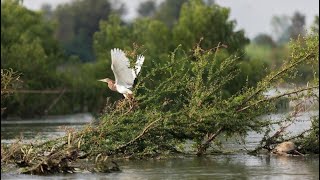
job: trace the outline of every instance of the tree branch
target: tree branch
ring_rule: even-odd
[[[212,141],[220,134],[223,129],[223,127],[220,127],[216,132],[216,133],[211,134],[207,141],[198,148],[197,156],[199,156],[203,154],[207,149]]]
[[[279,76],[287,71],[293,67],[297,65],[306,59],[312,58],[315,55],[312,53],[310,54],[309,54],[299,60],[287,67],[278,72],[267,80],[267,82],[270,82],[277,78]],[[251,100],[254,96],[261,92],[264,88],[265,87],[261,87],[259,88],[250,96],[243,102],[242,102],[240,106],[244,105],[246,103]]]
[[[118,151],[128,146],[133,143],[139,139],[150,130],[151,126],[158,122],[158,121],[162,119],[160,118],[152,122],[144,128],[142,132],[137,136],[133,139],[127,143],[123,145],[122,145],[115,149],[115,151]]]
[[[253,106],[255,106],[260,103],[273,100],[276,99],[286,96],[293,94],[294,94],[304,91],[308,90],[313,89],[319,88],[319,85],[315,86],[309,87],[306,88],[303,88],[296,90],[285,93],[269,98],[263,99],[258,101],[253,104],[247,106],[237,110],[237,112],[240,112],[245,110]]]

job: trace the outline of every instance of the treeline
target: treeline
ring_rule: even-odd
[[[126,10],[124,5],[105,0],[90,1],[86,0],[75,0],[68,4],[59,5],[55,10],[48,5],[44,5],[41,11],[32,11],[22,6],[20,1],[14,0],[3,0],[1,4],[1,69],[12,69],[20,73],[21,82],[18,89],[23,90],[36,90],[40,93],[15,93],[2,102],[2,107],[6,107],[5,115],[16,115],[22,117],[30,117],[40,115],[85,112],[99,113],[106,102],[106,98],[110,97],[112,101],[122,98],[120,94],[109,91],[106,86],[96,80],[106,77],[114,77],[110,68],[110,49],[119,48],[136,53],[145,54],[146,60],[140,76],[144,76],[144,70],[148,70],[155,66],[161,66],[170,61],[169,53],[179,46],[182,50],[175,56],[192,56],[194,47],[199,43],[205,50],[219,48],[219,53],[215,60],[221,62],[228,57],[237,57],[237,72],[235,78],[224,86],[223,97],[229,97],[245,85],[254,86],[267,72],[266,68],[270,63],[246,52],[249,40],[244,34],[243,30],[235,30],[236,22],[229,19],[230,9],[222,7],[210,1],[192,0],[164,1],[158,5],[153,1],[148,1],[141,4],[138,10],[140,16],[134,20],[126,23],[122,18]],[[156,74],[158,81],[149,83],[158,83],[169,76],[164,74]],[[54,90],[58,93],[41,93],[48,90]]]
[[[2,107],[7,107],[3,115],[16,115],[22,117],[27,117],[40,116],[48,114],[61,114],[81,112],[98,112],[100,108],[104,103],[104,96],[106,87],[96,81],[97,77],[104,77],[108,67],[94,63],[83,63],[80,59],[81,55],[70,55],[59,39],[57,34],[63,22],[59,22],[54,18],[48,18],[44,12],[37,12],[29,10],[21,5],[20,1],[10,0],[6,0],[1,3],[1,68],[6,69],[12,69],[20,74],[19,90],[35,90],[40,93],[14,93],[8,98],[2,100]],[[49,90],[57,91],[57,93],[42,93]],[[83,41],[84,44],[91,43]],[[74,2],[74,7],[78,2]]]
[[[319,34],[319,15],[315,16],[313,24],[309,27],[306,26],[306,18],[301,12],[295,11],[292,16],[284,15],[276,15],[272,17],[271,22],[271,26],[273,33],[272,35],[264,33],[259,34],[255,37],[253,39],[252,43],[246,47],[246,51],[247,55],[251,58],[258,59],[261,61],[268,63],[268,67],[273,71],[282,65],[286,57],[290,56],[289,51],[290,48],[289,41],[301,39],[311,33]],[[309,81],[315,77],[315,75],[310,65],[303,65],[300,66],[295,78],[291,79],[287,78],[285,83],[292,83],[305,84]],[[315,73],[318,74],[319,72],[319,67]]]

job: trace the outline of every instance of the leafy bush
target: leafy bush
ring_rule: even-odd
[[[158,64],[151,68],[144,68],[134,91],[135,96],[134,109],[129,109],[129,102],[125,100],[119,101],[113,105],[108,104],[106,111],[101,118],[101,124],[93,130],[85,132],[82,137],[87,144],[83,145],[84,150],[89,151],[93,154],[103,153],[107,155],[134,155],[153,156],[174,151],[183,151],[180,146],[188,142],[192,142],[194,149],[198,155],[204,154],[209,146],[220,136],[230,137],[236,135],[244,138],[249,131],[263,132],[274,124],[271,120],[261,119],[257,117],[274,111],[277,101],[283,97],[296,98],[290,95],[303,91],[309,91],[318,87],[318,80],[311,82],[308,87],[304,87],[272,97],[265,97],[264,92],[271,87],[275,86],[286,77],[293,77],[298,67],[304,64],[313,63],[318,60],[318,49],[317,38],[309,37],[300,42],[292,42],[292,54],[278,71],[271,72],[254,86],[243,85],[242,90],[229,97],[223,97],[224,86],[238,75],[239,69],[237,65],[238,59],[233,55],[220,62],[216,60],[224,51],[206,51],[197,46],[189,55],[179,48],[170,55],[170,60],[163,64]]]

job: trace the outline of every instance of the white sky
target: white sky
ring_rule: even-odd
[[[319,15],[319,0],[215,0],[217,4],[222,6],[231,8],[231,13],[230,18],[237,21],[237,28],[240,29],[240,28],[245,30],[246,34],[249,38],[253,38],[260,33],[265,33],[272,34],[271,19],[273,15],[287,15],[292,16],[295,11],[299,11],[306,16],[306,21],[308,28],[313,21],[315,15]],[[27,7],[34,10],[39,9],[43,3],[51,4],[54,7],[60,3],[70,2],[72,0],[24,0],[23,4]],[[136,15],[135,11],[141,1],[142,2],[146,0],[120,0],[125,3],[128,9],[127,19],[131,19]]]

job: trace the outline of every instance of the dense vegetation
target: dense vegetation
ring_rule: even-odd
[[[53,20],[49,21],[45,19],[41,13],[29,10],[19,4],[19,1],[13,1],[7,0],[1,3],[1,60],[2,68],[7,69],[13,69],[21,74],[21,82],[20,86],[12,96],[5,100],[4,105],[7,108],[5,114],[17,115],[21,117],[26,117],[49,114],[63,114],[88,111],[93,112],[98,112],[104,101],[102,97],[105,87],[100,84],[96,81],[97,77],[96,73],[100,73],[102,77],[106,68],[98,64],[88,63],[83,65],[77,56],[68,56],[64,51],[55,38],[55,24]]]
[[[110,49],[118,47],[127,51],[139,47],[138,52],[146,56],[145,68],[150,68],[157,64],[165,64],[169,59],[168,54],[180,45],[183,51],[190,54],[195,45],[201,41],[202,49],[208,49],[220,46],[220,54],[217,58],[217,62],[231,55],[237,55],[238,59],[236,66],[240,69],[234,79],[225,85],[223,93],[226,97],[231,96],[238,91],[245,85],[254,86],[269,70],[273,70],[281,65],[284,58],[288,53],[288,46],[279,40],[288,36],[295,39],[298,37],[296,31],[301,31],[300,25],[304,23],[304,17],[298,13],[293,16],[291,26],[288,18],[278,17],[273,19],[274,29],[282,29],[276,43],[269,35],[258,35],[251,44],[245,36],[243,30],[235,31],[236,22],[229,19],[230,10],[208,1],[195,0],[191,1],[165,1],[158,6],[152,2],[142,3],[139,9],[140,17],[130,22],[124,22],[120,16],[126,11],[122,4],[114,4],[108,1],[92,1],[78,0],[66,5],[61,5],[53,10],[48,5],[44,5],[41,12],[31,11],[20,5],[20,1],[6,0],[1,3],[1,62],[4,69],[13,69],[21,74],[21,83],[16,92],[2,103],[6,110],[3,115],[14,115],[25,117],[83,112],[100,113],[106,101],[106,97],[110,97],[112,101],[118,100],[121,96],[106,89],[105,85],[95,80],[113,76],[110,66]],[[301,66],[296,78],[292,81],[304,84],[313,78],[312,69],[309,65]],[[313,28],[316,32],[318,27],[316,19]],[[166,78],[158,75],[158,79]]]
[[[236,65],[241,68],[236,79],[225,88],[225,94],[229,96],[241,88],[244,83],[254,84],[263,76],[266,63],[257,60],[252,60],[244,54],[244,48],[249,42],[242,31],[235,31],[235,21],[229,20],[229,9],[214,5],[208,6],[199,0],[178,4],[176,8],[180,13],[176,22],[170,25],[158,19],[160,11],[156,11],[157,17],[151,17],[139,18],[129,23],[121,21],[122,6],[116,8],[107,1],[87,1],[81,0],[72,2],[70,5],[60,6],[54,11],[44,7],[42,12],[35,12],[27,9],[14,0],[6,0],[1,3],[2,15],[1,32],[1,56],[2,68],[7,69],[11,68],[21,74],[22,83],[19,90],[4,103],[7,108],[5,114],[29,117],[50,114],[62,114],[88,111],[94,113],[100,112],[105,102],[106,97],[110,97],[113,101],[122,97],[117,94],[106,90],[106,86],[98,82],[97,79],[113,76],[110,66],[110,49],[116,47],[127,50],[131,50],[137,45],[142,47],[138,51],[146,56],[146,69],[157,63],[164,64],[168,61],[168,53],[173,51],[180,43],[182,49],[188,53],[201,39],[203,48],[213,48],[219,45],[226,47],[220,50],[224,52],[220,57],[226,57],[237,53],[243,63]],[[158,8],[173,7],[170,5],[162,5]],[[83,23],[84,19],[91,24]],[[93,11],[93,14],[85,15]],[[159,75],[158,79],[164,78]],[[82,18],[84,16],[91,19]]]
[[[299,88],[290,92],[286,92],[276,97],[266,98],[264,93],[268,88],[276,86],[286,78],[294,78],[298,67],[305,64],[314,65],[313,73],[317,70],[319,45],[317,36],[310,37],[291,43],[290,52],[291,56],[287,58],[281,67],[265,76],[254,86],[244,85],[241,90],[231,96],[224,96],[224,89],[234,79],[241,69],[236,65],[240,59],[233,55],[228,56],[218,47],[214,50],[203,50],[200,42],[190,54],[185,52],[179,47],[170,55],[170,59],[164,64],[159,64],[145,71],[135,88],[136,108],[128,111],[128,102],[120,101],[113,105],[109,105],[101,120],[101,124],[96,130],[83,136],[85,142],[87,137],[97,139],[97,147],[93,151],[103,152],[107,154],[119,151],[125,154],[161,154],[163,150],[179,149],[178,144],[184,144],[191,139],[198,155],[204,153],[211,143],[218,136],[230,137],[236,135],[243,137],[250,131],[262,132],[273,124],[272,120],[261,119],[256,117],[275,111],[275,103],[280,97],[297,98],[290,95],[305,91],[309,92],[308,96],[315,95],[314,89],[318,87],[318,78],[313,79],[308,86]],[[158,74],[162,75],[162,79],[158,79]]]
[[[315,79],[306,86],[271,97],[265,97],[264,92],[269,88],[275,86],[285,78],[293,78],[299,66],[305,64],[317,64],[319,60],[319,49],[318,36],[308,36],[308,37],[292,43],[290,50],[292,56],[288,57],[279,69],[268,74],[253,87],[247,85],[232,96],[224,96],[225,85],[233,79],[239,71],[237,64],[238,59],[234,56],[229,56],[218,62],[218,57],[225,52],[217,50],[203,50],[200,42],[190,54],[186,53],[179,47],[169,56],[170,60],[163,64],[159,64],[145,70],[134,90],[135,96],[133,108],[129,108],[130,101],[121,99],[113,104],[107,104],[98,126],[89,125],[81,131],[77,132],[69,131],[67,136],[35,145],[28,145],[14,144],[8,147],[3,147],[2,162],[7,163],[13,162],[24,167],[19,172],[33,174],[44,174],[58,172],[73,172],[75,167],[67,163],[63,159],[73,162],[79,158],[95,159],[96,164],[103,163],[108,159],[117,158],[155,157],[179,154],[196,154],[200,156],[211,152],[213,148],[219,147],[219,140],[232,137],[243,139],[250,132],[256,132],[266,134],[261,141],[261,145],[250,153],[257,153],[261,149],[272,150],[273,146],[280,142],[288,140],[296,140],[301,146],[304,153],[318,153],[318,116],[314,118],[312,128],[296,136],[285,136],[284,129],[289,126],[282,123],[289,124],[295,123],[295,116],[302,111],[298,105],[288,118],[276,122],[271,119],[264,119],[259,116],[274,111],[277,100],[285,96],[292,100],[297,98],[294,94],[307,98],[318,97],[314,90],[319,88],[319,80]],[[272,134],[271,130],[276,123],[281,127],[276,133]],[[158,80],[158,74],[162,75],[162,79]],[[109,167],[106,172],[110,172]]]

